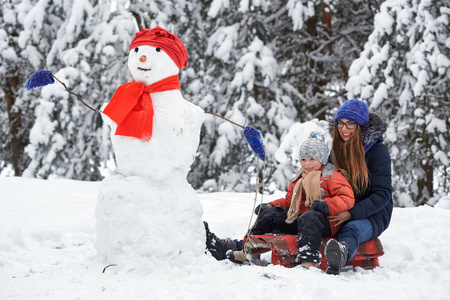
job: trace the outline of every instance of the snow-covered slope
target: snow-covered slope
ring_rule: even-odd
[[[386,254],[380,258],[381,267],[371,271],[360,269],[343,273],[339,276],[328,275],[316,269],[306,270],[299,267],[290,269],[279,266],[238,266],[226,261],[219,262],[208,255],[192,258],[192,262],[186,265],[178,265],[170,261],[162,261],[153,267],[132,265],[125,271],[112,266],[102,273],[103,267],[93,246],[95,237],[95,220],[94,213],[99,183],[64,180],[44,180],[17,178],[0,178],[0,299],[218,299],[331,299],[335,300],[386,299],[448,299],[450,291],[450,210],[430,207],[406,208],[395,208],[391,225],[381,238]],[[241,193],[199,194],[204,210],[203,219],[209,222],[210,228],[220,236],[241,237],[247,229],[253,206],[254,195]],[[264,202],[269,201],[284,194],[278,191],[276,195],[264,195]],[[169,242],[161,247],[171,247]]]

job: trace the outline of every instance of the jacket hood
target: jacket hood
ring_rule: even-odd
[[[386,132],[387,125],[383,118],[379,115],[375,113],[369,113],[369,121],[365,126],[361,126],[362,134],[362,142],[364,146],[370,144],[374,139],[378,139],[383,141],[382,135]],[[334,130],[335,122],[331,121],[329,124],[329,132],[331,136]]]

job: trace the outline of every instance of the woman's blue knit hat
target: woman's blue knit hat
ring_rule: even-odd
[[[307,140],[305,140],[300,148],[299,154],[300,160],[305,157],[317,160],[323,165],[327,163],[328,157],[329,152],[327,147],[324,142],[324,136],[319,132],[315,131],[311,132]]]
[[[340,120],[345,119],[352,121],[362,126],[367,124],[369,121],[369,109],[367,105],[362,101],[357,99],[352,99],[354,100],[349,100],[343,103],[343,104],[338,111],[335,117],[334,121],[336,122]]]

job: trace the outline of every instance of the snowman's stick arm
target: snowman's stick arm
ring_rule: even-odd
[[[77,94],[73,92],[68,88],[67,87],[64,82],[61,81],[56,77],[52,74],[51,75],[52,77],[56,79],[59,83],[63,85],[66,90],[71,94],[73,95],[87,107],[93,111],[96,112],[101,112],[97,109],[95,109],[93,108],[83,101],[81,97]]]
[[[72,92],[65,84],[65,83],[60,80],[55,76],[52,74],[50,74],[53,78],[57,80],[60,84],[62,84],[67,91],[71,94],[73,95],[87,107],[93,111],[96,112],[100,112],[99,110],[95,109],[94,109],[82,100],[82,98],[77,94]],[[48,70],[47,66],[47,62],[46,58],[42,53],[40,47],[40,43],[44,35],[42,35],[37,45],[37,50],[44,60],[44,68]]]
[[[245,126],[246,122],[242,125],[236,123],[226,118],[214,113],[204,110],[204,113],[211,114],[218,117],[223,119],[235,125],[244,129],[243,134],[245,137],[248,143],[252,149],[257,155],[261,160],[265,161],[265,148],[263,144],[262,137],[261,133],[256,129],[250,126]]]
[[[204,110],[205,113],[213,115],[223,119],[237,126],[243,128],[241,129],[245,129],[245,123],[244,126],[236,123],[224,117],[219,115],[212,112],[211,112]]]

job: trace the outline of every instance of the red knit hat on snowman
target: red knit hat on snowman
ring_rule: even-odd
[[[188,56],[187,51],[183,43],[177,36],[166,30],[158,26],[152,29],[143,29],[136,33],[130,45],[129,50],[130,51],[135,48],[144,45],[158,47],[164,50],[171,58],[181,70],[182,67],[187,68],[187,64]]]

